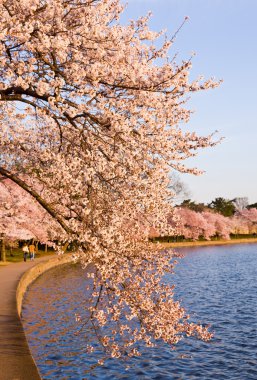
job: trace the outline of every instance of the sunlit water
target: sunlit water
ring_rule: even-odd
[[[87,281],[80,266],[63,266],[45,273],[32,285],[26,297],[23,310],[23,322],[30,347],[43,379],[67,379],[71,380],[94,379],[145,379],[218,379],[237,379],[244,380],[257,379],[257,244],[246,244],[244,245],[192,248],[183,250],[185,256],[176,267],[176,274],[170,278],[176,285],[176,296],[195,320],[211,325],[216,337],[209,344],[193,339],[184,340],[177,345],[176,351],[172,351],[166,344],[153,349],[143,349],[142,356],[125,362],[115,359],[110,359],[103,365],[93,369],[89,367],[101,358],[101,353],[97,351],[94,356],[86,354],[84,334],[74,335],[78,328],[74,315],[80,311],[85,301],[85,286]]]

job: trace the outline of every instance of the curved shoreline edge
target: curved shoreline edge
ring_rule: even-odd
[[[229,245],[240,244],[253,243],[257,244],[257,238],[248,238],[245,239],[241,238],[243,239],[223,240],[218,240],[202,241],[182,242],[172,242],[168,243],[164,242],[160,243],[161,244],[161,248],[173,248],[186,247],[190,248],[195,247],[209,246],[222,245]]]
[[[22,301],[26,291],[31,283],[37,279],[42,274],[50,269],[68,263],[73,261],[72,255],[66,254],[62,256],[47,257],[47,256],[37,259],[34,261],[15,263],[5,266],[0,266],[0,380],[42,380],[38,369],[31,353],[25,334],[20,316],[21,316]]]
[[[0,380],[42,380],[38,369],[29,348],[21,320],[22,303],[25,294],[29,286],[42,274],[52,268],[65,264],[72,263],[73,259],[71,255],[66,254],[62,256],[44,257],[35,261],[36,262],[18,263],[0,267],[0,362]],[[191,247],[196,247],[212,245],[221,245],[253,243],[257,244],[257,239],[237,239],[239,240],[219,241],[187,242],[181,243],[164,243],[162,248]]]
[[[64,264],[71,263],[73,260],[72,256],[68,255],[63,255],[65,256],[60,256],[52,258],[45,262],[41,262],[29,269],[24,273],[19,281],[16,292],[16,299],[17,309],[19,317],[21,316],[22,308],[22,304],[24,296],[28,288],[40,275],[49,270],[53,268]]]
[[[16,304],[18,315],[21,321],[22,311],[22,305],[25,294],[29,286],[40,276],[47,271],[58,266],[66,264],[73,262],[72,256],[68,255],[63,255],[65,256],[60,256],[52,258],[47,261],[40,262],[28,270],[24,273],[19,281],[16,291]],[[42,379],[39,371],[33,356],[30,350],[25,333],[24,331],[25,338],[28,346],[28,349],[37,372],[40,380]],[[22,327],[23,329],[23,324]]]

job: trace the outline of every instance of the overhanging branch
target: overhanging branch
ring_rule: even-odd
[[[0,174],[1,174],[6,178],[10,179],[11,180],[28,193],[42,206],[47,213],[51,215],[68,234],[71,234],[76,235],[76,233],[68,227],[60,217],[38,193],[27,185],[25,181],[22,180],[15,175],[13,174],[9,171],[1,167],[0,168]]]

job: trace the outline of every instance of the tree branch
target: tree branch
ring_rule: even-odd
[[[45,209],[45,211],[53,217],[68,234],[71,234],[76,235],[76,233],[67,226],[62,219],[49,205],[37,192],[29,187],[25,182],[9,171],[1,167],[0,168],[0,174],[2,174],[5,178],[9,178],[11,180],[28,193]]]

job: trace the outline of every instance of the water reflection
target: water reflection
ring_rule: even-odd
[[[26,297],[23,310],[23,322],[33,355],[44,379],[156,379],[257,379],[257,245],[245,245],[196,248],[183,250],[185,257],[177,266],[175,275],[171,278],[176,284],[176,295],[195,320],[210,323],[216,335],[210,344],[191,339],[179,343],[175,352],[165,344],[153,349],[143,349],[142,356],[125,362],[113,359],[108,360],[104,366],[98,366],[92,371],[89,367],[102,357],[99,350],[92,357],[86,353],[86,344],[90,331],[77,335],[78,326],[75,320],[75,314],[87,307],[86,289],[87,281],[84,271],[78,266],[63,266],[50,271],[41,276],[31,287]]]

